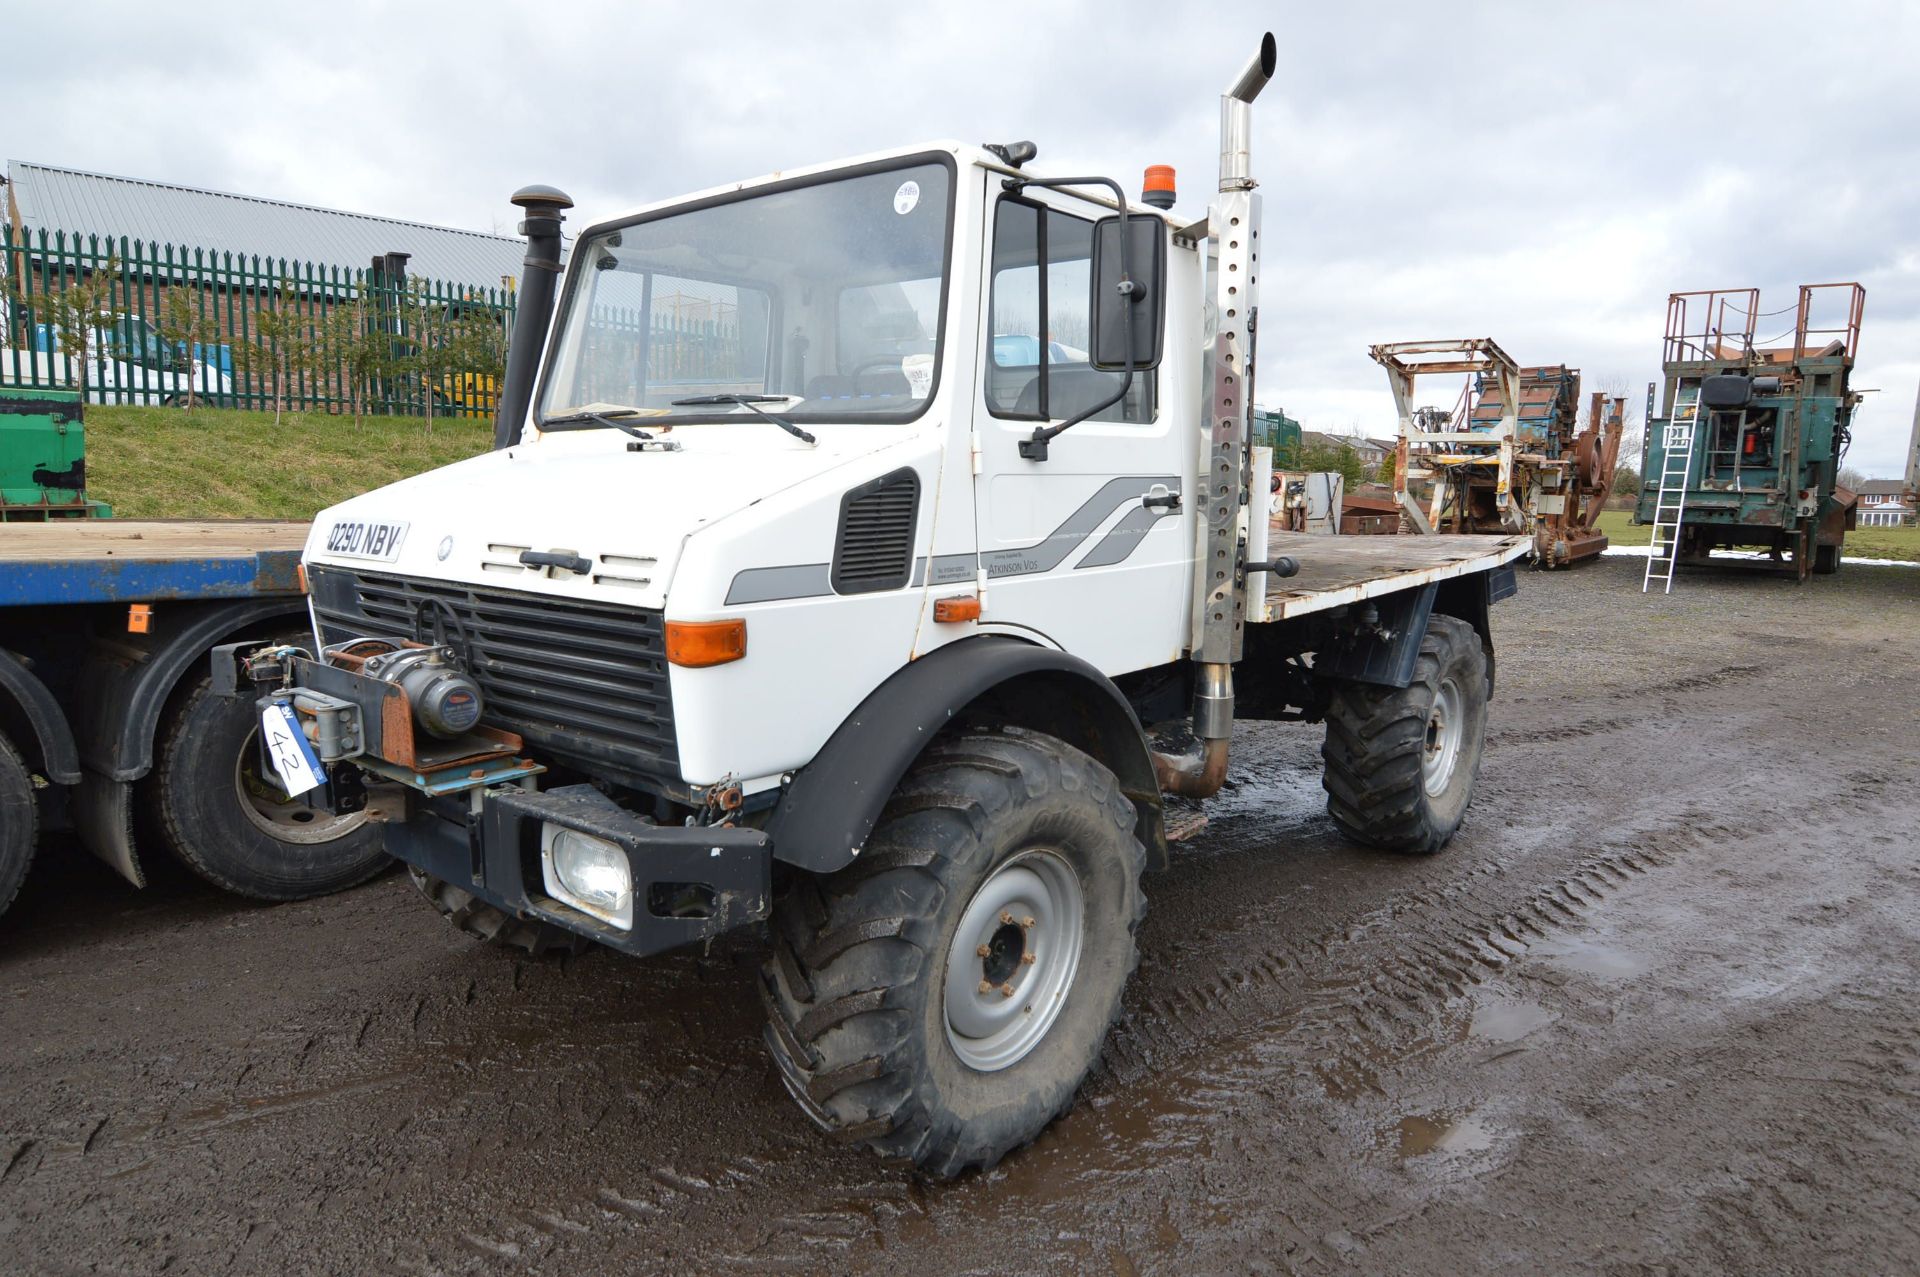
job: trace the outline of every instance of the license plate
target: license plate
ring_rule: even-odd
[[[332,525],[325,542],[325,552],[341,556],[393,562],[397,557],[409,525],[405,522],[385,522],[361,520],[339,520]]]

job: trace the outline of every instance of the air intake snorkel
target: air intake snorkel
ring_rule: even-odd
[[[550,327],[558,279],[561,272],[562,226],[565,211],[573,206],[570,197],[553,187],[532,185],[515,192],[510,201],[526,213],[518,228],[528,241],[494,434],[495,451],[519,443],[538,372],[538,362]]]

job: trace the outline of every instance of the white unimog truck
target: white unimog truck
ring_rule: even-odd
[[[1270,35],[1223,98],[1220,188],[1202,220],[1176,218],[1159,192],[1135,206],[1108,179],[1035,177],[1032,146],[926,145],[729,185],[610,218],[579,233],[554,305],[562,195],[543,187],[521,192],[530,259],[495,451],[361,496],[319,516],[305,554],[316,646],[223,651],[223,687],[258,701],[276,774],[329,812],[357,807],[373,785],[405,793],[386,840],[429,899],[463,930],[535,951],[591,941],[641,956],[767,922],[766,1039],[788,1090],[816,1124],[943,1176],[994,1163],[1065,1110],[1102,1048],[1135,961],[1145,870],[1167,866],[1170,796],[1183,813],[1222,785],[1235,718],[1323,721],[1330,815],[1357,842],[1433,853],[1456,832],[1476,781],[1493,678],[1488,605],[1509,591],[1524,538],[1271,536],[1249,428],[1262,252],[1248,153],[1250,105],[1275,66]]]

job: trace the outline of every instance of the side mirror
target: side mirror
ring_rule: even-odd
[[[1126,273],[1134,285],[1131,294],[1121,294],[1121,219],[1117,216],[1102,218],[1094,226],[1091,271],[1090,335],[1092,367],[1102,371],[1151,370],[1159,364],[1163,350],[1168,229],[1164,221],[1154,215],[1130,214],[1127,219]],[[1131,314],[1131,349],[1129,345],[1129,310]]]

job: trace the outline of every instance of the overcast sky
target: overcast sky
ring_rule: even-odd
[[[831,4],[722,0],[693,4],[480,0],[445,5],[333,0],[324,5],[93,3],[11,6],[0,105],[5,157],[479,229],[511,229],[510,190],[532,180],[561,185],[588,216],[771,170],[934,138],[1037,141],[1040,169],[1108,172],[1133,189],[1146,163],[1177,166],[1184,210],[1201,213],[1216,173],[1217,92],[1270,25],[1280,40],[1280,72],[1255,109],[1254,162],[1266,200],[1259,402],[1284,407],[1311,427],[1388,436],[1394,427],[1383,375],[1364,353],[1372,342],[1490,335],[1521,361],[1582,367],[1588,388],[1627,390],[1636,409],[1658,365],[1666,293],[1680,289],[1759,285],[1764,309],[1793,305],[1795,284],[1857,278],[1869,290],[1856,388],[1869,389],[1848,463],[1875,476],[1901,470],[1920,374],[1920,9],[1900,3],[1277,4]]]

